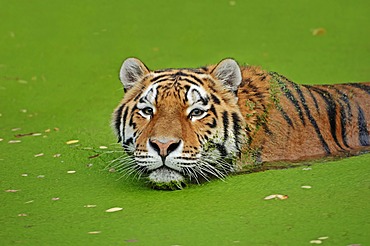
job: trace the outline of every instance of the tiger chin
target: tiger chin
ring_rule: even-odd
[[[124,88],[125,96],[113,113],[113,127],[128,156],[120,164],[127,172],[145,176],[154,189],[181,189],[189,183],[199,183],[215,178],[224,179],[229,173],[258,170],[265,163],[285,162],[289,163],[300,162],[325,157],[351,155],[369,150],[370,88],[370,83],[351,83],[331,85],[299,85],[274,72],[268,72],[253,66],[239,66],[234,59],[224,59],[216,65],[192,69],[167,69],[151,71],[138,58],[128,58],[123,62],[119,76]]]

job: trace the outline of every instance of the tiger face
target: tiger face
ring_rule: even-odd
[[[124,98],[115,111],[113,122],[119,141],[132,159],[121,165],[126,165],[130,171],[145,175],[155,187],[162,188],[180,187],[189,181],[196,181],[207,180],[213,177],[222,178],[228,173],[235,170],[234,158],[239,154],[243,139],[243,128],[244,122],[238,107],[236,93],[238,87],[242,80],[241,72],[237,63],[231,59],[225,59],[214,67],[195,69],[171,69],[151,71],[139,60],[135,58],[129,58],[123,62],[120,72],[120,79],[124,87],[125,93]]]

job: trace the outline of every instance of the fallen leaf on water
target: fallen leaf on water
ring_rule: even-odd
[[[264,200],[268,200],[275,199],[284,200],[288,198],[288,196],[286,195],[276,194],[272,194],[274,195],[270,195],[264,198]]]
[[[84,207],[89,208],[93,208],[97,206],[98,205],[94,205],[88,204],[89,205],[84,205]]]
[[[74,144],[79,142],[79,140],[70,140],[65,143],[69,145],[71,144]]]
[[[312,187],[313,186],[305,185],[303,186],[301,186],[301,188],[306,189],[311,189]]]
[[[106,212],[115,212],[123,210],[123,208],[117,207],[112,207],[114,208],[107,209]]]
[[[5,192],[12,193],[18,192],[20,190],[10,189],[9,190],[5,190]]]
[[[10,140],[8,143],[10,144],[19,143],[22,141],[20,140]]]
[[[330,237],[324,236],[323,237],[319,237],[318,240],[325,240],[329,238]]]
[[[325,28],[316,28],[312,30],[312,35],[314,36],[318,36],[326,34],[326,32],[327,32]]]
[[[310,243],[313,244],[320,244],[323,242],[320,240],[311,240]]]

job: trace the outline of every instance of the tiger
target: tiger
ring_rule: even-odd
[[[123,63],[119,73],[119,77],[124,89],[124,97],[113,113],[113,127],[127,156],[121,164],[123,168],[146,178],[154,189],[181,189],[191,183],[200,183],[215,178],[223,179],[230,174],[242,172],[251,167],[260,167],[267,163],[296,163],[328,157],[337,157],[355,155],[369,151],[370,147],[369,131],[370,127],[370,82],[327,85],[304,85],[298,84],[275,72],[266,71],[259,67],[250,65],[240,66],[234,59],[228,58],[224,59],[217,64],[198,68],[165,69],[152,71],[143,62],[136,58],[128,58]]]

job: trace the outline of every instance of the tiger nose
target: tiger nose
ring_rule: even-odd
[[[163,158],[164,158],[169,155],[169,154],[175,150],[180,146],[181,140],[179,139],[175,139],[166,141],[154,139],[149,139],[149,143],[152,148]]]

